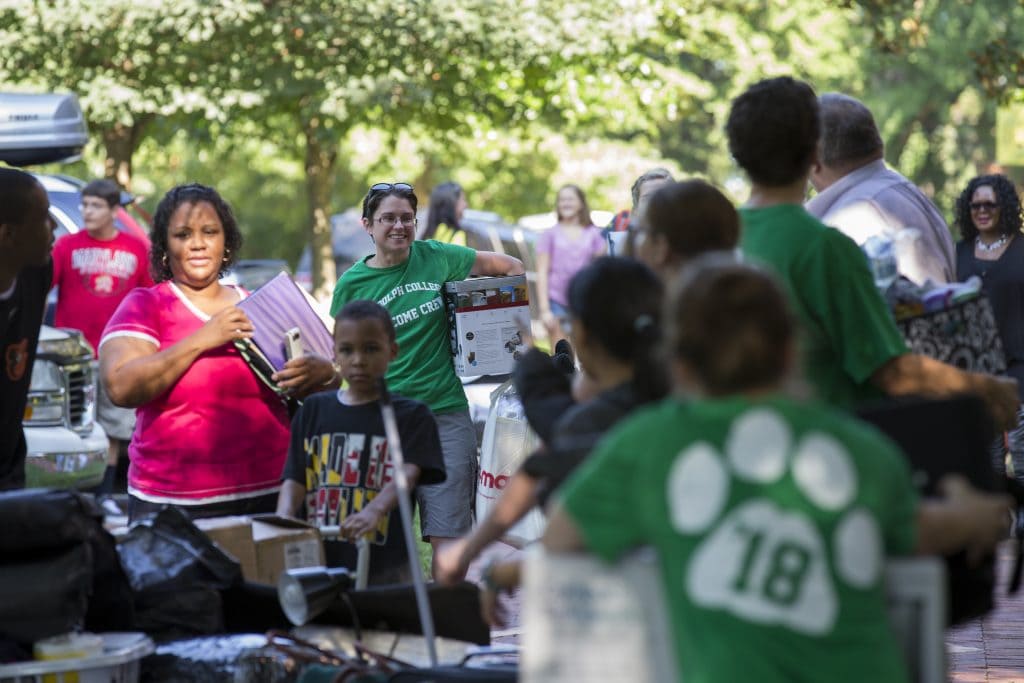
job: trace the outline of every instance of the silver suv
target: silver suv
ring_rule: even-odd
[[[40,334],[23,424],[27,444],[26,485],[30,487],[46,486],[87,488],[98,485],[103,477],[108,441],[104,431],[95,420],[96,368],[92,348],[78,331],[44,326]]]

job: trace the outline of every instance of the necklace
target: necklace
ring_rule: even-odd
[[[990,244],[986,244],[981,241],[980,237],[976,237],[976,247],[979,251],[986,252],[993,252],[1005,245],[1008,240],[1008,235],[1003,235],[998,239]]]

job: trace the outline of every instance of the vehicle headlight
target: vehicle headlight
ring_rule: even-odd
[[[24,414],[24,424],[31,426],[48,426],[63,424],[66,401],[63,377],[57,364],[50,361],[37,359],[33,366],[30,388]]]
[[[62,391],[64,387],[63,377],[59,367],[55,362],[44,360],[37,360],[33,365],[29,391],[32,392],[45,392]]]

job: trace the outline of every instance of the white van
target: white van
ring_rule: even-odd
[[[99,484],[104,473],[108,439],[95,419],[96,369],[92,350],[79,331],[59,329],[44,325],[41,331],[23,423],[27,444],[26,485],[88,488]],[[71,94],[28,95],[0,93],[0,161],[17,167],[75,158],[88,139],[84,118],[76,97]]]

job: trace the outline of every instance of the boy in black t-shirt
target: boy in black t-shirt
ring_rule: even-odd
[[[380,408],[380,382],[398,351],[392,319],[386,309],[373,302],[360,300],[348,303],[335,317],[335,359],[346,388],[307,397],[292,421],[291,441],[277,508],[278,514],[303,517],[317,526],[341,526],[341,539],[325,541],[327,564],[355,569],[357,553],[354,541],[366,534],[371,544],[369,584],[404,582],[410,578],[408,556],[398,514],[392,514],[399,500]],[[446,477],[435,420],[427,406],[418,401],[393,395],[392,399],[405,456],[405,471],[410,485],[439,483]]]

